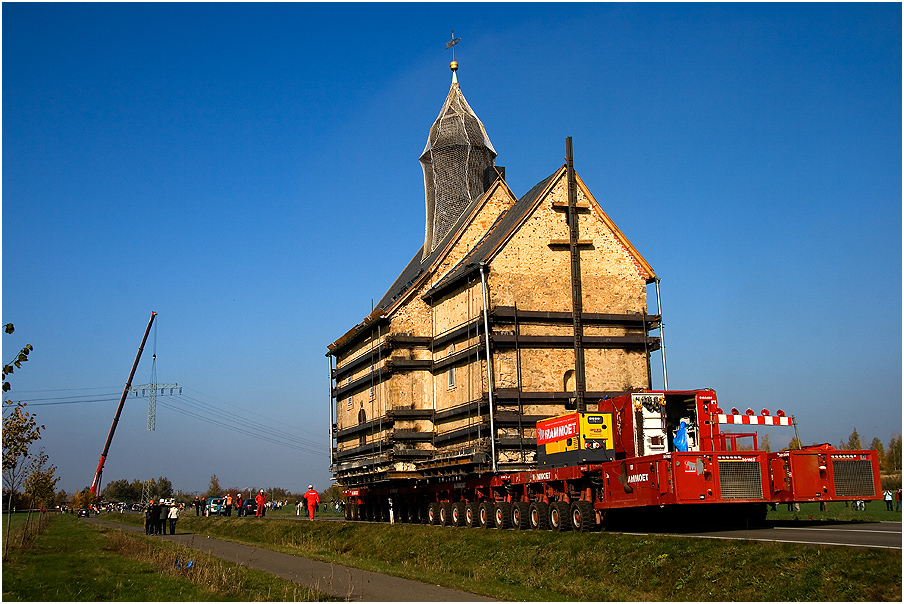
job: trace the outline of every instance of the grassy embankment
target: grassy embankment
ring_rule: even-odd
[[[893,521],[900,522],[903,514],[899,511],[888,512],[884,501],[869,501],[865,503],[865,510],[855,510],[851,504],[847,506],[842,502],[834,502],[826,504],[826,511],[820,511],[818,503],[800,503],[800,511],[793,509],[789,511],[786,504],[778,504],[776,511],[768,510],[767,515],[767,521],[793,520],[842,521],[865,521],[869,522],[882,521]]]
[[[320,594],[263,572],[232,564],[173,543],[91,525],[70,515],[52,516],[49,525],[31,546],[22,551],[13,547],[3,561],[3,601],[269,601],[316,600]],[[189,559],[194,563],[190,570],[184,566]],[[177,556],[181,563],[181,568],[176,567]]]
[[[609,533],[568,533],[505,531],[407,525],[304,521],[275,518],[197,518],[189,514],[178,521],[180,530],[261,546],[278,551],[437,584],[507,600],[680,601],[900,601],[902,552],[893,550],[628,535]],[[818,511],[818,504],[795,513],[804,519]],[[141,517],[124,515],[120,520],[141,524]]]

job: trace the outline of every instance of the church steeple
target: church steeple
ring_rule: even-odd
[[[425,184],[426,220],[424,257],[430,254],[449,231],[470,203],[484,193],[484,171],[494,165],[496,153],[481,122],[465,100],[456,77],[458,63],[453,60],[450,66],[453,73],[453,80],[448,94],[438,117],[430,129],[426,146],[419,160],[423,167]]]

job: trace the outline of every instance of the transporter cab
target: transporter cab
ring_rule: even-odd
[[[347,490],[346,519],[422,522],[457,526],[588,531],[628,516],[622,512],[698,511],[708,518],[721,517],[751,523],[763,521],[768,503],[878,499],[881,495],[877,452],[838,450],[827,444],[771,453],[759,450],[755,426],[793,426],[793,419],[779,409],[773,414],[767,409],[723,412],[712,389],[683,391],[644,391],[606,399],[589,405],[586,413],[573,412],[537,422],[537,469],[514,473],[473,472],[442,483],[427,479],[396,481]]]

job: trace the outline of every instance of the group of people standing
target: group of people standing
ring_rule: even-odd
[[[232,515],[233,503],[235,506],[237,516],[243,516],[250,515],[250,510],[246,510],[247,504],[247,500],[243,499],[241,492],[234,499],[230,492],[223,498],[223,515],[228,516]],[[267,498],[262,488],[255,498],[255,517],[263,517],[265,513]],[[196,496],[193,504],[197,516],[205,515],[202,510],[209,500]]]
[[[150,500],[145,509],[145,530],[147,535],[166,535],[166,520],[169,520],[169,530],[171,535],[175,535],[175,529],[179,514],[179,507],[176,505],[167,505],[161,500]]]

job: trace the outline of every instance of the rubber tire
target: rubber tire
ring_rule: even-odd
[[[441,503],[439,509],[439,515],[440,525],[445,526],[451,526],[451,512],[452,504],[448,503]]]
[[[434,525],[438,524],[439,517],[438,508],[438,504],[434,502],[430,502],[428,506],[426,521],[427,524]]]
[[[491,502],[483,502],[479,504],[478,510],[478,521],[480,528],[490,528],[493,524],[493,508]]]
[[[511,522],[512,504],[505,502],[497,502],[494,506],[494,520],[495,528],[500,529],[504,529],[511,528]]]
[[[569,512],[569,518],[572,530],[580,532],[588,532],[594,530],[596,526],[595,517],[595,511],[592,504],[586,501],[576,501],[571,504]]]
[[[533,502],[529,505],[528,518],[528,523],[531,529],[536,530],[546,530],[549,528],[548,519],[548,504],[541,502]]]
[[[549,508],[549,525],[550,529],[556,532],[563,532],[571,529],[571,524],[569,518],[569,505],[562,502],[553,502]]]
[[[529,508],[530,504],[526,502],[517,502],[512,505],[511,516],[511,523],[513,528],[517,530],[522,530],[527,529],[530,527],[528,519],[529,513]]]
[[[479,526],[479,522],[477,520],[478,504],[468,502],[465,507],[465,511],[464,526],[469,528],[473,528]]]
[[[346,505],[344,511],[344,516],[346,521],[350,521],[352,519],[351,516],[351,505]]]
[[[458,527],[464,525],[465,513],[465,504],[461,502],[457,502],[453,504],[451,514],[451,525]]]

